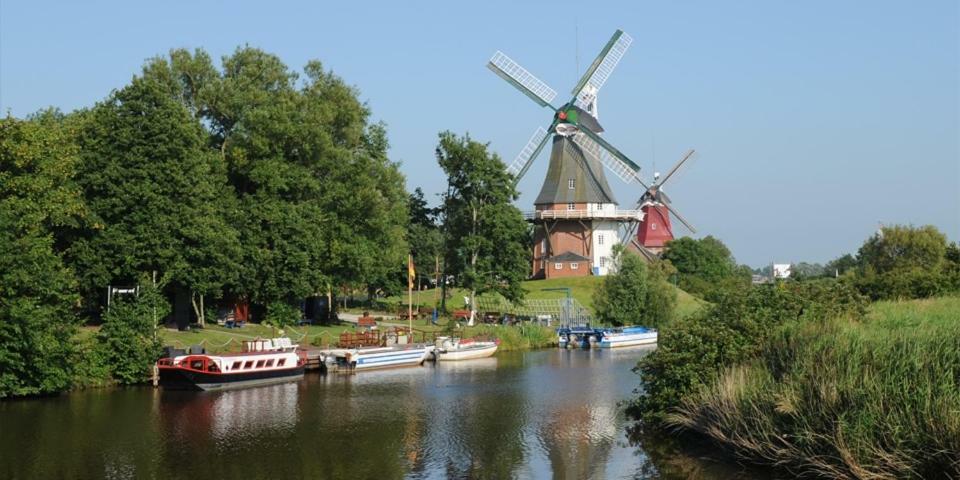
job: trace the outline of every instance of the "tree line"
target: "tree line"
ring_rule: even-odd
[[[420,269],[428,255],[440,255],[445,271],[465,287],[480,291],[495,289],[519,296],[520,254],[527,231],[520,213],[508,203],[517,197],[501,160],[482,143],[444,131],[435,155],[452,180],[440,208],[421,221],[426,204],[411,202],[399,164],[389,158],[386,125],[372,121],[371,112],[355,88],[314,60],[297,72],[273,54],[243,46],[216,64],[204,50],[172,50],[169,55],[151,58],[130,82],[93,106],[68,113],[49,108],[22,119],[6,116],[0,125],[0,397],[60,392],[75,383],[77,358],[90,354],[89,345],[78,340],[78,327],[86,323],[102,323],[97,339],[112,379],[135,381],[143,371],[123,372],[116,352],[146,351],[140,370],[158,355],[154,319],[166,317],[174,297],[189,299],[194,318],[202,321],[216,304],[247,303],[258,319],[283,323],[299,314],[298,303],[308,296],[326,295],[346,287],[371,291],[395,289],[404,271],[406,256],[414,243]],[[107,285],[140,286],[140,296],[115,298],[107,315]],[[476,261],[489,254],[500,262]]]

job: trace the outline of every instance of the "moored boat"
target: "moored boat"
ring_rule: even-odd
[[[362,347],[346,349],[340,349],[330,352],[334,362],[338,369],[349,371],[358,371],[385,368],[421,365],[433,352],[435,347],[431,345],[419,344],[402,344],[383,347]]]
[[[657,330],[639,326],[632,326],[628,327],[608,328],[600,330],[599,346],[602,348],[610,348],[643,345],[656,344],[658,339],[658,334]]]
[[[162,358],[157,363],[159,374],[159,385],[166,389],[177,390],[200,390],[205,391],[241,388],[294,381],[303,378],[306,355],[286,338],[244,342],[243,352],[231,354],[185,354]]]
[[[457,361],[484,358],[489,357],[495,354],[499,345],[499,341],[478,341],[470,339],[452,339],[448,337],[439,337],[437,340],[437,346],[435,353],[438,360],[443,361]]]
[[[558,344],[560,348],[590,348],[591,344],[591,340],[595,341],[597,336],[597,330],[588,326],[575,326],[573,327],[562,327],[557,329],[558,339]]]

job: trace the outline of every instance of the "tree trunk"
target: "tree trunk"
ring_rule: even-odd
[[[196,292],[192,291],[190,297],[192,306],[198,322],[202,325],[202,319],[200,311],[196,298]]]

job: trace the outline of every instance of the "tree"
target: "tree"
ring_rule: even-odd
[[[661,258],[670,262],[678,272],[679,286],[688,292],[702,295],[712,290],[716,285],[728,282],[745,282],[749,280],[749,271],[738,267],[729,249],[719,240],[711,236],[708,236],[698,240],[686,237],[669,241]]]
[[[850,254],[845,254],[827,263],[824,267],[824,274],[828,276],[838,276],[843,274],[858,267],[858,261]]]
[[[78,180],[96,226],[73,241],[70,253],[88,296],[98,296],[104,286],[114,283],[134,284],[142,273],[158,272],[163,281],[199,294],[219,296],[223,290],[237,283],[240,277],[238,260],[240,249],[236,231],[226,217],[237,207],[227,186],[225,166],[208,147],[206,135],[199,121],[183,106],[166,95],[161,84],[148,78],[135,78],[130,85],[116,92],[85,115],[80,136],[82,159]],[[202,307],[195,304],[198,318],[203,319]]]
[[[935,227],[930,225],[919,227],[897,225],[890,227],[884,227],[875,235],[867,239],[858,252],[857,257],[861,264],[879,274],[900,270],[919,269],[927,271],[934,271],[940,268],[947,250],[947,241],[945,235]]]
[[[594,306],[598,319],[604,323],[616,325],[632,324],[653,327],[659,327],[671,321],[676,303],[676,290],[667,283],[661,265],[655,264],[649,267],[645,263],[639,256],[629,253],[621,246],[616,246],[613,253],[616,272],[605,277],[602,284],[594,293]]]
[[[410,249],[419,272],[433,272],[437,258],[442,254],[443,239],[440,229],[436,222],[438,209],[428,207],[421,188],[417,187],[413,193],[409,195],[409,219],[407,236]]]
[[[242,47],[223,59],[223,69],[218,71],[204,51],[173,50],[167,58],[155,58],[145,69],[143,74],[165,85],[166,95],[180,102],[208,125],[209,143],[225,164],[239,206],[235,221],[240,233],[245,271],[236,293],[264,306],[281,301],[291,303],[302,297],[332,290],[333,285],[382,283],[394,275],[406,255],[406,193],[398,165],[387,158],[388,142],[384,125],[368,122],[370,113],[354,89],[315,60],[307,63],[302,75],[287,68],[279,58],[254,48]]]
[[[115,297],[104,317],[103,325],[97,335],[100,354],[106,360],[113,378],[123,384],[133,384],[142,382],[148,379],[153,366],[160,356],[161,344],[156,334],[157,322],[169,314],[170,306],[158,287],[142,276],[136,296],[121,296]]]
[[[78,299],[74,273],[66,267],[55,241],[55,230],[83,226],[86,210],[78,190],[73,182],[77,160],[77,150],[73,134],[57,111],[45,111],[25,121],[8,117],[0,121],[0,397],[53,393],[67,389],[71,385],[74,350],[72,339],[79,323],[74,306]]]
[[[507,173],[504,164],[497,155],[488,153],[488,145],[471,140],[469,136],[460,137],[450,132],[442,132],[436,152],[438,162],[448,177],[448,189],[444,197],[442,211],[445,240],[445,273],[457,275],[460,284],[471,292],[471,307],[476,308],[476,295],[488,292],[497,292],[510,301],[519,301],[524,295],[521,283],[529,271],[528,250],[529,231],[521,213],[511,202],[518,197],[512,176]]]

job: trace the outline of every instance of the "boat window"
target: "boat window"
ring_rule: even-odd
[[[242,361],[234,361],[230,369],[233,370],[239,369],[241,367]]]
[[[250,369],[253,365],[253,361],[251,360],[246,362],[243,368],[246,369]]]
[[[219,368],[217,364],[213,362],[212,361],[209,365],[208,364],[207,371],[212,372],[219,372]]]
[[[193,359],[195,360],[191,360],[190,367],[191,369],[198,370],[203,370],[203,360],[201,359]]]
[[[284,358],[282,358],[277,361],[277,366],[280,367],[284,365],[286,359]]]
[[[268,359],[265,366],[268,367],[272,367],[274,362],[274,359]]]
[[[258,362],[257,360],[256,368],[261,368],[264,366],[265,360],[259,360]]]

